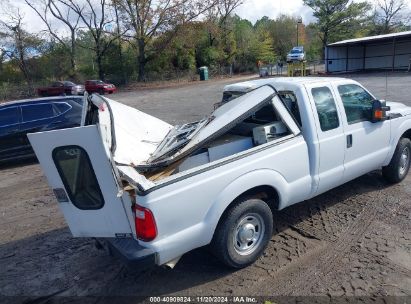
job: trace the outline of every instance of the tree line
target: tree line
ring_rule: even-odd
[[[0,3],[0,87],[8,83],[26,83],[29,87],[39,82],[57,79],[69,79],[81,81],[87,78],[107,79],[119,84],[130,80],[147,81],[168,73],[183,72],[194,74],[200,66],[219,67],[229,67],[232,72],[255,71],[257,62],[272,63],[285,60],[287,52],[298,43],[304,46],[309,60],[323,60],[325,46],[329,43],[344,39],[410,30],[410,12],[407,0],[380,0],[359,2],[350,0],[303,0],[305,5],[312,9],[315,22],[303,24],[300,17],[281,15],[274,19],[263,17],[254,23],[235,15],[236,9],[248,0],[24,0],[24,5],[34,13],[44,29],[35,33],[20,7],[7,0]]]

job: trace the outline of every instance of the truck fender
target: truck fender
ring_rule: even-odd
[[[395,151],[397,145],[400,139],[406,132],[411,130],[411,120],[407,120],[403,122],[402,123],[398,128],[396,128],[395,136],[391,139],[391,144],[390,151],[387,156],[387,157],[384,162],[384,166],[387,166],[390,162],[392,158]]]
[[[283,176],[279,172],[269,169],[260,169],[258,170],[252,171],[240,176],[225,187],[216,198],[213,204],[206,214],[204,222],[206,227],[209,227],[211,233],[208,234],[209,238],[208,242],[211,242],[213,235],[218,223],[224,212],[234,200],[242,194],[251,189],[260,186],[271,186],[277,191],[279,199],[279,205],[281,206],[284,201],[287,201],[289,185]]]

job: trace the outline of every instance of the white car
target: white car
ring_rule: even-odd
[[[371,171],[382,168],[383,176],[391,183],[401,182],[409,172],[411,152],[411,108],[399,103],[385,103],[379,101],[361,85],[353,80],[338,78],[276,78],[230,85],[226,91],[236,92],[238,97],[226,102],[202,121],[174,127],[156,118],[99,95],[93,95],[85,101],[82,127],[31,134],[29,138],[72,233],[74,237],[94,237],[131,263],[144,267],[155,264],[174,266],[182,255],[196,248],[209,245],[214,253],[225,264],[235,268],[241,268],[251,264],[261,256],[273,234],[273,212],[311,198]]]
[[[84,95],[85,90],[85,86],[83,85],[78,84],[74,86],[73,86],[71,90],[71,94],[74,95]]]
[[[259,75],[261,78],[266,77],[270,76],[269,75],[269,71],[268,67],[261,67],[259,70]]]
[[[287,55],[287,62],[302,61],[306,60],[306,56],[303,47],[294,47]]]

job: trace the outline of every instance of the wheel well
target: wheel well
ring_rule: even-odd
[[[407,138],[411,140],[411,129],[407,130],[401,137],[402,138]]]
[[[243,199],[249,199],[253,198],[256,199],[260,199],[267,203],[271,210],[273,214],[279,209],[279,195],[277,190],[271,186],[265,185],[261,185],[263,186],[258,186],[250,189],[237,196],[227,207],[224,211],[219,220],[216,228],[214,232],[213,239],[216,231],[217,231],[218,227],[226,215],[231,206]]]
[[[228,207],[229,207],[234,203],[242,199],[247,198],[255,198],[260,199],[266,202],[269,206],[273,212],[279,209],[279,195],[276,189],[271,186],[263,185],[262,186],[258,186],[250,189],[241,194],[237,197],[233,201]]]

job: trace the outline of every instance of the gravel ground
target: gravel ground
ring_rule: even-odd
[[[373,172],[306,202],[291,207],[275,215],[276,231],[265,254],[253,265],[243,270],[233,271],[225,268],[204,249],[199,249],[185,255],[174,270],[155,268],[144,271],[128,268],[102,251],[95,249],[93,240],[72,238],[38,164],[24,163],[3,167],[0,173],[0,289],[0,302],[50,303],[57,302],[79,302],[102,303],[109,299],[131,303],[143,300],[148,301],[150,296],[274,296],[278,297],[289,296],[305,297],[306,302],[328,301],[331,296],[345,296],[345,301],[351,301],[353,296],[373,302],[385,297],[396,296],[383,299],[391,303],[408,303],[411,298],[411,174],[403,183],[392,186],[385,184],[379,172]],[[210,112],[214,103],[220,101],[223,85],[243,79],[239,78],[186,85],[175,88],[121,92],[111,97],[172,123],[178,123],[195,120]],[[399,73],[395,74],[373,74],[351,75],[366,86],[379,97],[411,104],[410,89],[411,75]],[[277,298],[279,302],[295,298]]]

